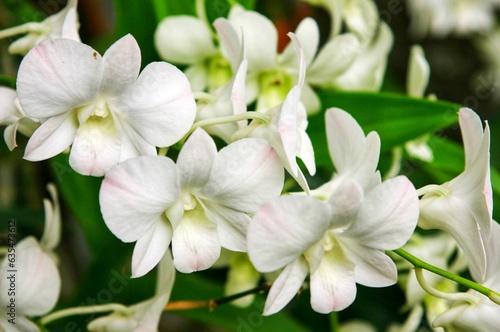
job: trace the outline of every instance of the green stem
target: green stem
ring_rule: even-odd
[[[107,304],[101,305],[82,307],[69,308],[57,311],[44,317],[40,319],[40,324],[45,325],[51,322],[65,317],[77,315],[93,314],[111,311],[121,312],[125,314],[129,314],[129,308],[121,304],[115,303],[111,303]]]
[[[331,312],[329,315],[329,319],[331,328],[330,331],[333,332],[338,332],[340,331],[340,327],[339,318],[338,312]]]
[[[412,255],[406,251],[402,249],[397,249],[392,251],[397,254],[414,265],[415,267],[424,269],[434,273],[448,279],[456,282],[468,288],[473,289],[482,294],[486,296],[495,303],[500,304],[500,294],[484,286],[470,280],[457,275],[432,265],[427,263]]]
[[[167,1],[163,0],[154,0],[152,1],[154,9],[154,10],[156,17],[157,23],[161,22],[163,18],[167,17],[169,13],[168,8]]]
[[[0,74],[0,86],[5,86],[14,89],[16,88],[16,82],[15,78],[5,75]]]

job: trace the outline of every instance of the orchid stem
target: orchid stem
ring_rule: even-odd
[[[397,254],[414,265],[416,269],[418,268],[427,270],[431,272],[453,281],[458,283],[468,288],[473,289],[482,294],[488,297],[492,301],[497,304],[500,304],[500,294],[484,286],[470,280],[457,275],[432,265],[427,263],[412,255],[406,251],[402,249],[397,249],[392,251]]]
[[[77,315],[93,314],[98,313],[112,311],[118,312],[122,312],[128,314],[129,310],[126,306],[116,303],[111,303],[107,304],[83,307],[77,307],[69,308],[57,311],[44,317],[40,319],[40,324],[45,325],[51,322],[65,317]]]
[[[272,284],[273,283],[267,282],[252,289],[235,294],[225,297],[203,301],[174,301],[167,304],[164,309],[166,311],[172,311],[193,309],[200,308],[209,308],[211,311],[216,309],[220,305],[233,301],[248,295],[265,292],[268,292]]]

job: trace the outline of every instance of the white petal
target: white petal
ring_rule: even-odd
[[[345,235],[355,239],[367,246],[383,250],[393,250],[399,248],[405,244],[413,233],[417,224],[419,213],[419,203],[415,188],[411,182],[404,176],[398,176],[398,177],[387,180],[367,194],[355,222],[346,230]]]
[[[12,124],[7,126],[4,130],[4,140],[9,150],[12,151],[18,146],[16,140],[18,124],[19,123],[17,120],[16,122]]]
[[[283,149],[285,158],[284,163],[286,165],[292,170],[291,174],[295,176],[297,175],[298,166],[296,162],[296,155],[298,139],[297,124],[297,115],[301,91],[300,87],[296,85],[291,89],[282,105],[277,128],[281,142],[281,149]]]
[[[354,274],[354,265],[346,259],[341,249],[337,248],[326,252],[317,270],[310,275],[311,303],[313,310],[324,314],[345,309],[354,301],[356,294],[356,286]]]
[[[24,158],[31,161],[36,161],[48,159],[60,153],[70,146],[74,139],[77,131],[78,125],[75,113],[69,112],[51,118],[42,124],[34,133],[28,142],[25,152]]]
[[[113,103],[114,107],[127,122],[151,144],[161,147],[170,146],[180,140],[190,129],[195,117],[196,106],[189,83],[186,77],[179,69],[165,62],[155,62],[150,64],[143,70],[138,79],[120,98]]]
[[[287,305],[290,301],[299,291],[307,275],[309,269],[307,263],[303,257],[299,257],[286,266],[274,282],[268,294],[265,305],[263,315],[271,315],[279,311]]]
[[[100,204],[103,217],[109,229],[120,239],[125,242],[132,242],[138,240],[156,223],[165,220],[164,212],[180,198],[180,192],[175,164],[167,157],[146,156],[128,160],[115,166],[107,172],[100,189]]]
[[[247,250],[246,239],[247,229],[251,219],[247,214],[222,206],[208,202],[205,202],[205,213],[209,219],[217,223],[217,229],[221,246],[230,250],[235,251],[246,252]]]
[[[2,86],[0,89],[0,124],[10,124],[4,122],[11,117],[18,118],[22,116],[16,107],[15,101],[17,97],[17,93],[14,89],[8,88]]]
[[[119,122],[122,132],[120,152],[120,162],[132,158],[142,156],[156,156],[157,152],[156,147],[152,144],[146,141],[130,124],[126,122]]]
[[[214,141],[203,129],[197,128],[186,141],[178,156],[176,163],[179,171],[181,188],[187,190],[201,187],[207,183],[211,169],[213,163],[217,153],[217,149]]]
[[[260,71],[274,68],[276,63],[278,38],[277,30],[273,23],[267,18],[259,13],[251,11],[239,11],[241,12],[232,11],[229,18],[231,23],[240,36],[240,40],[244,40],[246,57],[248,60],[248,67],[249,71]]]
[[[30,116],[36,118],[45,118],[61,114],[74,108],[91,102],[96,96],[102,79],[103,67],[101,56],[87,45],[69,39],[45,40],[27,54],[20,65],[17,82],[18,97],[24,111]]]
[[[45,213],[45,221],[44,230],[40,242],[41,247],[47,250],[54,250],[59,245],[61,237],[61,232],[62,224],[60,206],[56,186],[52,183],[47,184],[47,190],[50,194],[52,200],[46,199],[43,200]]]
[[[321,107],[321,102],[319,98],[316,93],[309,84],[306,83],[302,88],[301,101],[303,103],[308,115],[313,115],[319,112]]]
[[[180,272],[189,273],[207,269],[213,265],[220,255],[221,245],[220,246],[217,230],[217,225],[206,217],[203,210],[198,208],[190,211],[185,211],[183,218],[175,230],[172,239],[172,250],[175,266]]]
[[[344,253],[349,260],[354,263],[355,267],[354,272],[356,283],[371,287],[386,287],[395,284],[397,280],[397,271],[396,266],[390,257],[381,251],[364,246],[363,243],[355,240],[339,237],[339,242],[341,242]]]
[[[238,33],[231,24],[230,21],[224,18],[219,18],[214,21],[214,26],[220,39],[220,47],[222,55],[227,59],[228,59],[234,72],[236,72],[242,60],[243,56],[243,49],[242,44],[239,40]]]
[[[103,176],[109,169],[120,161],[122,131],[111,115],[105,118],[92,116],[79,127],[72,146],[69,162],[71,167],[76,171],[82,175]]]
[[[307,75],[307,81],[312,84],[322,84],[330,81],[347,70],[354,60],[359,52],[362,50],[358,38],[353,34],[347,33],[335,37],[325,45],[322,48],[315,60],[309,68]]]
[[[139,46],[133,36],[129,34],[116,41],[103,55],[104,71],[100,91],[108,96],[116,96],[120,94],[129,86],[135,82],[139,74],[141,63],[141,55]]]
[[[157,223],[149,229],[147,233],[137,240],[132,257],[132,278],[140,277],[144,275],[154,268],[165,254],[167,249],[170,244],[172,237],[172,228],[166,221],[157,222]]]
[[[319,40],[319,29],[317,24],[315,20],[309,17],[307,17],[300,22],[295,32],[296,35],[303,49],[305,57],[305,62],[308,66],[312,62],[318,48]],[[284,67],[293,68],[297,68],[297,56],[292,44],[290,42],[286,47],[281,54],[281,63]]]
[[[59,296],[61,284],[61,280],[56,265],[49,255],[43,252],[35,238],[31,236],[24,239],[15,246],[16,252],[15,272],[10,272],[7,259],[3,260],[0,273],[0,288],[1,292],[0,299],[3,308],[11,302],[8,296],[11,281],[16,284],[16,311],[18,315],[38,316],[49,312],[55,305]]]
[[[284,176],[282,165],[273,149],[266,141],[255,138],[248,138],[234,142],[220,150],[213,164],[209,180],[202,192],[203,196],[220,204],[242,212],[253,213],[265,202],[280,195],[283,184]]]
[[[156,48],[162,58],[168,61],[181,64],[192,64],[203,60],[216,53],[216,50],[213,44],[211,32],[205,22],[197,18],[190,16],[176,16],[166,18],[159,24],[156,30],[154,38]]]
[[[329,225],[330,212],[326,203],[307,196],[295,196],[291,195],[278,198],[264,205],[258,210],[248,228],[247,240],[249,257],[258,271],[263,272],[270,272],[280,269],[294,260],[302,254],[310,247],[321,239]]]
[[[413,45],[410,51],[410,56],[408,68],[408,74],[406,83],[408,95],[414,97],[423,97],[428,84],[430,73],[430,67],[428,63],[425,58],[424,52],[421,46],[417,45]]]

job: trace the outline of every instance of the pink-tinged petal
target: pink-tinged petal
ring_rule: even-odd
[[[103,217],[109,229],[121,240],[125,242],[132,242],[138,240],[152,227],[157,223],[163,221],[165,217],[164,212],[180,198],[180,192],[175,164],[169,158],[156,156],[145,156],[128,160],[113,167],[107,172],[100,189],[100,204]]]
[[[186,141],[178,156],[177,162],[176,163],[179,171],[180,179],[180,183],[182,190],[187,190],[201,187],[207,183],[213,162],[217,154],[217,149],[214,141],[202,128],[197,128]]]
[[[25,152],[24,159],[34,161],[44,160],[52,157],[60,153],[70,146],[74,139],[77,131],[78,125],[75,113],[69,112],[51,118],[42,124],[33,134],[27,144]]]
[[[353,302],[356,296],[356,286],[354,274],[354,270],[355,266],[345,257],[339,246],[326,252],[316,271],[312,272],[310,277],[311,303],[313,310],[324,314],[345,309]]]
[[[249,223],[250,225],[251,219],[247,214],[207,201],[205,204],[205,212],[208,218],[216,223],[221,246],[232,251],[247,252],[246,236]]]
[[[141,55],[139,46],[133,36],[128,34],[117,41],[106,51],[102,58],[104,66],[103,76],[100,88],[100,92],[108,96],[117,96],[122,93],[131,85],[136,81],[139,74],[141,63]]]
[[[435,194],[426,194],[420,200],[420,214],[418,222],[418,226],[424,229],[439,229],[448,233],[454,238],[469,260],[470,271],[475,280],[482,282],[485,276],[487,263],[483,240],[476,222],[467,203],[453,196],[440,197]]]
[[[318,48],[319,42],[319,29],[317,24],[315,20],[311,18],[307,17],[300,22],[296,30],[295,29],[295,34],[300,42],[305,56],[305,64],[310,65],[315,56]],[[292,44],[290,42],[286,47],[281,54],[281,63],[284,67],[291,68],[297,68],[297,56]]]
[[[243,49],[242,44],[239,40],[238,33],[231,24],[230,21],[224,18],[217,18],[213,24],[215,28],[220,39],[220,47],[222,55],[229,61],[234,72],[236,72],[242,60],[243,56]]]
[[[154,268],[165,254],[172,239],[172,227],[164,218],[162,221],[158,222],[152,227],[141,237],[137,240],[132,257],[132,278],[135,278],[143,276]]]
[[[220,150],[212,166],[209,181],[201,191],[200,195],[221,205],[244,212],[253,213],[265,202],[280,195],[284,179],[284,173],[281,162],[272,148],[266,141],[255,138],[246,138],[234,142]]]
[[[193,210],[185,211],[183,218],[175,230],[172,239],[172,251],[174,259],[174,264],[178,271],[185,273],[190,273],[196,271],[204,270],[210,268],[220,256],[221,245],[220,244],[217,229],[217,225],[212,221],[207,218],[202,208],[197,207]]]
[[[481,121],[479,115],[472,110],[468,108],[461,108],[458,114],[459,116],[459,121],[465,153],[466,161],[466,168],[471,166],[472,162],[477,158],[483,139],[483,129]]]
[[[285,267],[278,277],[273,283],[266,300],[263,315],[271,315],[278,312],[286,306],[291,300],[298,293],[304,282],[309,270],[306,260],[302,257],[299,257]]]
[[[307,77],[307,81],[312,84],[324,84],[329,82],[334,78],[346,71],[356,58],[358,54],[362,49],[358,38],[353,34],[347,33],[335,37],[324,46],[323,47],[314,61],[308,69]]]
[[[24,111],[30,116],[36,118],[46,118],[64,113],[74,108],[91,102],[96,96],[101,82],[103,71],[103,65],[101,56],[89,46],[69,39],[45,40],[27,54],[20,65],[17,82],[18,97]]]
[[[393,260],[382,251],[364,246],[363,243],[353,239],[338,237],[338,241],[340,242],[346,257],[355,265],[354,274],[356,283],[370,287],[386,287],[395,284],[397,281],[397,270]]]
[[[113,166],[117,164],[120,160],[122,133],[121,129],[116,123],[112,116],[104,118],[95,116],[91,116],[88,120],[79,127],[72,146],[69,161],[70,165],[74,170],[83,175],[102,176]]]
[[[419,213],[419,204],[418,197],[412,183],[405,176],[400,176],[388,180],[373,189],[366,195],[356,220],[350,226],[345,232],[345,236],[355,239],[366,246],[383,250],[393,250],[401,247],[407,242],[414,231],[417,224]]]
[[[274,68],[276,63],[278,39],[278,35],[277,30],[272,21],[259,13],[251,11],[241,10],[232,10],[229,17],[231,23],[240,36],[240,40],[244,41],[245,54],[248,61],[249,71],[260,71]]]
[[[207,25],[200,19],[190,16],[176,16],[166,18],[159,24],[155,32],[154,39],[156,48],[161,57],[167,61],[182,64],[191,64],[202,61],[216,53],[215,47],[213,44],[211,31]]]
[[[113,102],[112,108],[118,113],[147,141],[155,146],[164,147],[172,145],[178,141],[187,133],[194,121],[196,110],[196,104],[187,78],[179,69],[165,62],[155,62],[150,64],[143,70],[138,79],[122,96]]]
[[[330,211],[326,203],[307,196],[297,196],[291,195],[275,199],[264,205],[258,210],[248,228],[247,241],[249,258],[259,272],[269,272],[277,270],[290,263],[305,252],[311,246],[320,241],[329,225]]]
[[[39,316],[47,313],[54,307],[58,299],[60,291],[61,283],[60,275],[54,262],[49,255],[44,252],[34,237],[30,236],[19,242],[16,246],[16,272],[14,277],[16,286],[16,311],[18,315]],[[10,297],[7,296],[12,280],[8,278],[13,274],[9,272],[8,260],[4,259],[1,265],[0,276],[0,289],[2,293],[0,300],[3,308],[10,303]]]

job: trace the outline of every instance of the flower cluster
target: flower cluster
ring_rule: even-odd
[[[162,60],[146,64],[141,71],[141,50],[138,42],[130,33],[117,40],[102,54],[80,40],[77,1],[69,1],[65,9],[41,22],[0,31],[0,38],[27,32],[8,49],[24,56],[17,73],[16,90],[0,86],[0,123],[7,126],[3,135],[10,151],[17,147],[17,132],[29,137],[24,150],[24,160],[40,162],[65,153],[69,166],[80,175],[102,177],[98,200],[105,225],[118,240],[134,244],[130,267],[131,278],[142,278],[157,268],[155,294],[134,304],[109,303],[93,307],[80,307],[49,313],[58,301],[61,285],[56,249],[61,239],[61,218],[55,186],[49,187],[53,203],[46,201],[46,227],[40,242],[30,236],[17,243],[19,279],[17,330],[35,331],[67,315],[95,312],[111,312],[88,322],[89,331],[155,331],[175,285],[175,271],[187,274],[224,265],[224,256],[230,256],[228,289],[241,289],[266,278],[268,286],[263,315],[278,314],[302,289],[309,289],[311,309],[322,314],[342,311],[355,302],[358,285],[380,288],[396,284],[399,276],[407,297],[406,310],[412,310],[405,328],[392,325],[395,331],[418,325],[426,307],[429,324],[451,330],[494,330],[498,324],[500,295],[499,260],[500,226],[494,221],[490,161],[490,130],[472,109],[456,107],[465,154],[465,166],[459,175],[441,184],[428,184],[417,189],[408,176],[400,174],[403,145],[411,156],[430,163],[435,157],[427,141],[432,132],[427,126],[393,145],[394,167],[383,176],[379,168],[384,143],[383,132],[371,131],[366,134],[353,115],[320,95],[329,91],[380,91],[393,38],[389,25],[380,20],[374,1],[308,1],[327,9],[333,22],[327,41],[320,46],[320,29],[313,18],[304,18],[293,32],[288,32],[289,43],[278,51],[278,29],[268,17],[235,3],[224,17],[208,20],[203,1],[196,2],[197,17],[182,15],[162,18],[152,39]],[[430,70],[421,49],[414,46],[409,67],[407,99],[423,108],[439,102],[423,98]],[[443,283],[440,270],[430,263],[459,275],[468,269],[472,279],[468,293],[444,294],[434,288]],[[0,326],[8,332],[13,328],[5,318],[8,258],[0,264]],[[445,299],[438,311],[422,290]],[[311,118],[321,122],[321,141],[309,127]],[[330,156],[332,163],[318,163],[317,143],[325,147],[320,153]],[[418,263],[406,250],[429,262]],[[417,267],[416,276],[406,272],[412,265]],[[492,300],[477,292],[486,288]],[[422,267],[436,274],[422,276]],[[313,177],[319,169],[324,177]]]

